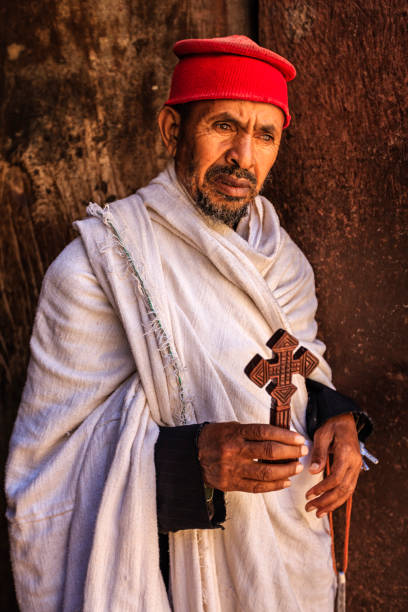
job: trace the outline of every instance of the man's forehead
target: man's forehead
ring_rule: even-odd
[[[234,119],[238,121],[246,122],[251,120],[266,127],[282,128],[284,119],[284,115],[280,108],[268,103],[258,102],[243,100],[205,100],[190,103],[192,106],[192,115],[196,121],[205,121]]]

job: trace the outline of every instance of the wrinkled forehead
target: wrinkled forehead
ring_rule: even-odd
[[[233,100],[224,99],[220,100],[205,100],[192,102],[188,103],[185,115],[189,118],[190,128],[199,123],[208,122],[219,120],[233,120],[243,125],[252,124],[260,126],[269,126],[277,131],[281,131],[283,127],[285,116],[282,110],[278,107],[272,104],[245,100]]]

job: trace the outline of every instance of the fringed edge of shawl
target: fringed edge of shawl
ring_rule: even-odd
[[[108,204],[103,207],[91,202],[86,209],[88,216],[98,217],[110,231],[114,241],[119,250],[119,255],[126,259],[131,276],[136,280],[139,291],[142,296],[150,323],[150,329],[145,333],[152,333],[156,338],[158,349],[162,356],[164,363],[164,367],[172,370],[177,385],[179,401],[181,405],[180,420],[181,424],[187,424],[187,414],[188,408],[191,402],[186,396],[185,389],[181,375],[182,367],[181,367],[174,347],[171,340],[171,336],[167,333],[152,298],[142,273],[138,267],[130,249],[125,243],[119,231],[114,223],[114,219]]]

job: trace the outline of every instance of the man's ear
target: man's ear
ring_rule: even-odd
[[[180,115],[175,109],[169,106],[164,106],[161,110],[158,117],[158,124],[163,142],[167,150],[172,157],[175,157],[180,129]]]

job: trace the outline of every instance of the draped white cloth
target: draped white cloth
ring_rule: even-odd
[[[171,163],[163,173],[134,195],[110,205],[109,210],[90,205],[91,218],[76,223],[81,236],[68,246],[51,266],[44,281],[31,343],[32,354],[27,380],[13,435],[7,469],[7,488],[13,567],[20,606],[23,611],[105,612],[150,611],[202,612],[327,611],[333,609],[335,579],[331,564],[327,521],[305,512],[305,493],[318,479],[307,471],[293,478],[290,489],[264,494],[226,493],[227,517],[224,530],[186,530],[170,535],[171,595],[169,599],[159,570],[154,455],[159,424],[172,425],[207,421],[269,422],[269,396],[246,377],[243,369],[255,353],[271,358],[265,343],[277,328],[284,327],[319,357],[320,364],[311,377],[330,385],[330,371],[322,356],[325,346],[316,339],[314,279],[309,263],[280,226],[272,204],[262,197],[257,197],[248,216],[240,222],[237,233],[223,224],[206,221],[178,182]],[[303,378],[296,374],[294,381],[299,389],[292,401],[292,427],[304,435],[307,397]]]

